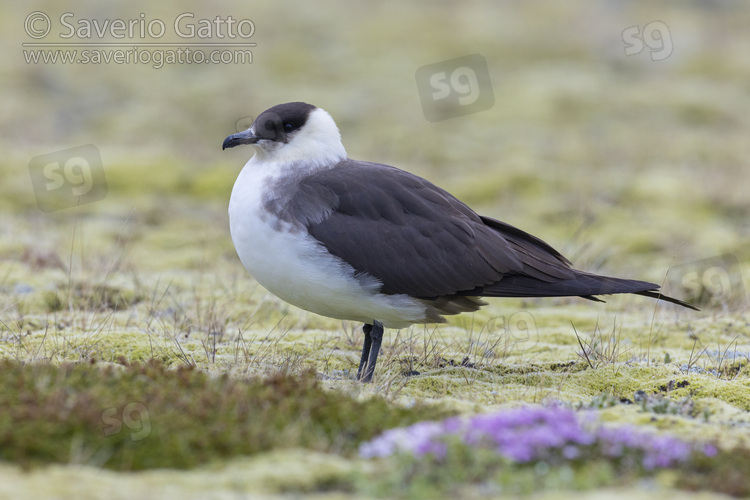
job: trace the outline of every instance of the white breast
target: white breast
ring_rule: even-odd
[[[370,323],[376,319],[389,328],[401,328],[413,323],[426,321],[426,308],[422,303],[405,295],[386,295],[378,293],[379,282],[371,277],[354,277],[355,270],[340,259],[332,255],[316,240],[304,230],[279,221],[263,207],[262,196],[268,185],[284,174],[282,164],[257,161],[255,156],[245,166],[236,181],[231,196],[229,206],[230,233],[241,262],[260,284],[284,301],[304,309],[324,316]]]

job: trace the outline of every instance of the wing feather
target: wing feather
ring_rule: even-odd
[[[541,240],[501,222],[481,217],[453,196],[424,179],[390,166],[346,160],[332,170],[314,173],[301,181],[293,202],[301,207],[314,205],[304,199],[324,192],[331,201],[330,210],[326,217],[308,217],[307,231],[332,253],[350,264],[355,270],[369,274],[382,282],[382,293],[393,294],[403,293],[422,298],[431,298],[458,294],[500,282],[507,275],[528,275],[545,282],[575,277],[566,259]]]
[[[465,300],[471,296],[510,297],[580,296],[594,301],[599,294],[632,293],[659,298],[686,307],[694,307],[676,299],[658,294],[659,286],[648,282],[602,276],[575,270],[564,256],[540,239],[504,222],[479,215],[450,194],[424,179],[391,166],[350,160],[344,160],[331,170],[316,172],[300,179],[293,193],[284,194],[283,201],[273,200],[267,204],[286,220],[292,220],[300,224],[331,253],[352,266],[356,273],[364,273],[379,280],[382,294],[405,294],[437,303]],[[472,302],[472,311],[479,302]]]

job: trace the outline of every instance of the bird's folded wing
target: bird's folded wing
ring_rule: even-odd
[[[389,294],[407,294],[415,297],[430,298],[476,291],[493,284],[496,289],[504,276],[529,276],[538,284],[574,279],[576,275],[565,258],[541,240],[505,223],[480,216],[450,194],[421,178],[390,166],[346,160],[333,169],[315,173],[301,180],[286,209],[332,254],[342,259],[357,271],[377,278],[382,284],[381,292]],[[323,207],[318,200],[326,200]]]

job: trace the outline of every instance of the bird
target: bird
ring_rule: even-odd
[[[261,113],[247,130],[227,136],[221,150],[249,144],[256,151],[240,172],[232,189],[228,208],[230,233],[240,261],[260,285],[287,303],[323,316],[363,323],[364,342],[356,378],[362,382],[372,382],[385,328],[400,329],[414,324],[446,322],[445,316],[476,311],[491,297],[552,297],[575,296],[602,302],[598,295],[637,294],[697,310],[692,304],[659,293],[660,286],[650,282],[604,276],[575,269],[570,261],[546,242],[507,223],[477,213],[448,192],[421,177],[389,165],[349,159],[338,128],[330,113],[304,101],[276,105]]]

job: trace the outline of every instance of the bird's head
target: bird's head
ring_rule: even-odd
[[[346,152],[341,142],[340,133],[333,119],[325,110],[303,102],[292,102],[274,106],[260,114],[248,130],[228,136],[223,142],[222,149],[248,144],[255,148],[259,158],[264,161],[308,161],[324,163],[334,163],[346,158]]]

